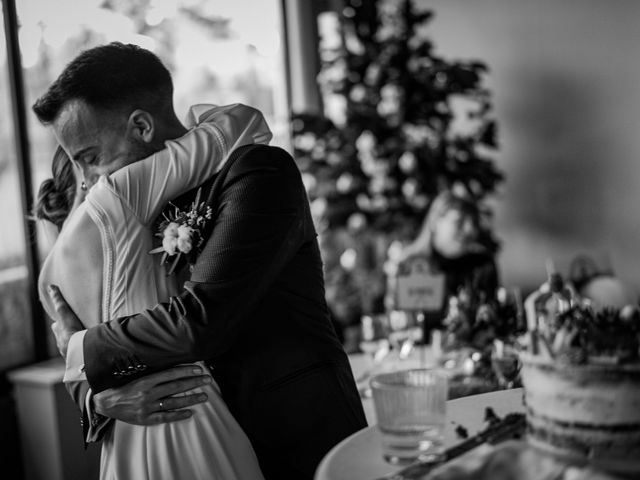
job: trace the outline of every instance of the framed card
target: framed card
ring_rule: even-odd
[[[445,290],[445,274],[433,271],[430,266],[427,259],[423,257],[415,257],[406,261],[399,269],[396,279],[395,304],[395,308],[402,310],[413,311],[433,312],[441,310],[444,304]]]

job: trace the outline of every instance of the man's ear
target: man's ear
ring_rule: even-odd
[[[145,110],[137,109],[129,115],[127,126],[127,135],[129,137],[145,143],[150,143],[153,141],[155,134],[155,122],[153,116]]]

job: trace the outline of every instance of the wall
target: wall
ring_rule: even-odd
[[[640,258],[637,254],[640,237],[640,107],[640,2],[633,0],[535,0],[417,0],[419,4],[433,9],[435,13],[430,29],[436,52],[448,58],[481,59],[489,64],[488,86],[493,89],[501,148],[496,159],[508,177],[496,200],[496,229],[504,243],[500,261],[504,284],[538,285],[545,277],[545,259],[550,258],[562,272],[575,254],[585,252],[608,258],[618,275],[640,290]]]
[[[10,392],[10,386],[4,374],[0,375],[0,478],[11,480],[19,480],[23,478],[22,454],[21,453],[19,432],[17,423],[15,402]]]

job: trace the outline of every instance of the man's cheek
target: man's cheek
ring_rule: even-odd
[[[93,177],[97,180],[100,176],[105,175],[109,175],[119,168],[112,163],[109,164],[105,165],[97,166],[91,170],[91,173]]]
[[[82,174],[83,178],[80,180],[84,181],[88,188],[91,188],[98,180],[100,176],[100,171],[94,168],[90,167],[86,167],[82,169]]]
[[[109,175],[122,168],[128,165],[128,163],[125,158],[119,158],[106,165],[100,167],[98,173],[97,171],[98,176],[105,175]]]

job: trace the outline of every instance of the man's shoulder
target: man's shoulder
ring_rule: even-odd
[[[295,167],[295,163],[292,156],[282,148],[274,146],[259,144],[253,144],[240,147],[231,153],[229,160],[223,170],[227,170],[227,176],[235,176],[241,174],[245,174],[254,171],[271,171],[280,169],[284,167]]]
[[[246,145],[239,147],[235,151],[231,153],[231,156],[237,155],[237,161],[241,160],[246,161],[248,159],[259,162],[260,161],[266,162],[270,160],[275,161],[285,159],[287,160],[292,159],[291,155],[285,150],[280,147],[262,144],[252,144],[250,145]]]

